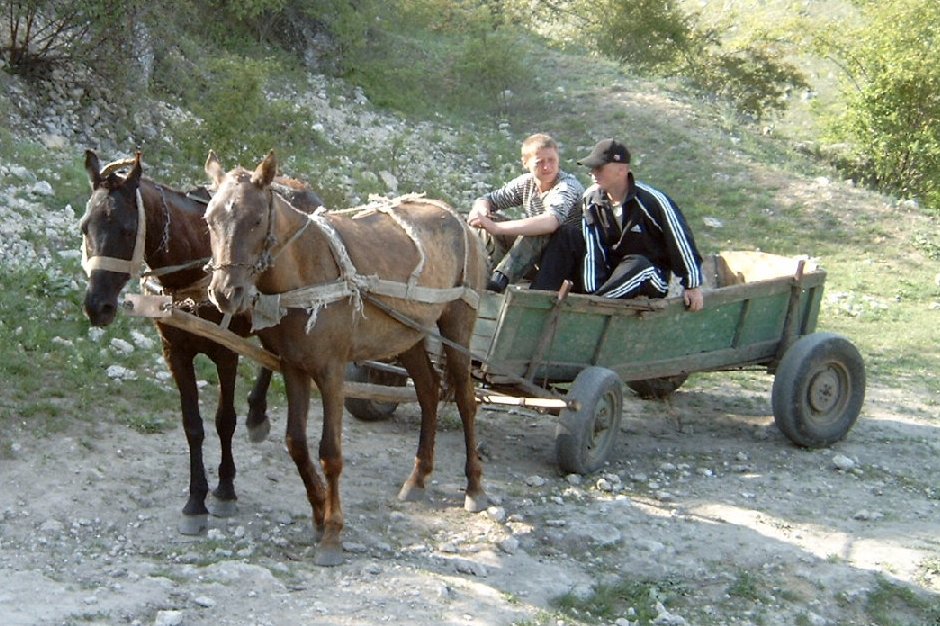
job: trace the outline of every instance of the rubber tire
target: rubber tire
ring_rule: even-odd
[[[637,380],[626,382],[627,386],[637,394],[641,399],[652,399],[661,400],[666,398],[676,391],[685,383],[688,378],[688,374],[682,374],[678,375],[644,380]]]
[[[556,431],[556,455],[560,469],[565,473],[588,474],[602,467],[607,458],[615,447],[619,434],[623,408],[623,397],[622,382],[615,372],[603,367],[589,367],[579,372],[567,395],[568,399],[577,401],[580,405],[579,410],[562,409]]]
[[[856,421],[864,401],[866,384],[864,361],[855,346],[845,338],[831,333],[814,333],[800,338],[786,351],[777,368],[772,390],[772,405],[776,425],[789,439],[798,445],[810,448],[824,447],[843,439]]]
[[[393,414],[399,405],[395,402],[385,402],[361,398],[346,398],[343,405],[349,413],[361,421],[372,422],[388,420]],[[405,385],[408,377],[390,372],[381,371],[367,366],[361,366],[354,363],[348,363],[346,370],[346,380],[350,381],[400,387]]]

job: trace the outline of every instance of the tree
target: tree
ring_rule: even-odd
[[[103,0],[0,0],[0,22],[3,28],[1,52],[13,72],[25,75],[41,75],[66,58],[79,58],[91,55],[91,51],[113,50],[130,39],[130,29],[126,28],[128,16],[132,15],[135,8],[135,2],[110,3]]]
[[[827,31],[818,40],[822,49],[838,59],[845,72],[844,96],[847,103],[846,113],[832,126],[837,138],[851,141],[856,148],[857,166],[869,171],[878,183],[906,195],[918,197],[935,209],[940,209],[940,64],[936,53],[940,46],[940,4],[934,0],[858,0],[864,18],[861,26],[850,31],[840,28]]]

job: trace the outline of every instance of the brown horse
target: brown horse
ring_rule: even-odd
[[[337,214],[309,216],[297,211],[270,190],[277,166],[272,152],[251,172],[238,167],[226,174],[211,152],[205,169],[218,188],[206,213],[213,255],[210,296],[224,313],[275,311],[274,325],[257,333],[265,347],[279,355],[288,398],[286,445],[306,488],[318,544],[316,563],[331,566],[343,561],[340,535],[344,523],[338,484],[343,467],[341,445],[344,369],[348,361],[397,357],[414,382],[423,418],[414,468],[398,495],[402,499],[418,499],[432,470],[440,383],[425,349],[424,336],[435,325],[443,337],[446,371],[463,424],[466,453],[465,509],[478,512],[488,502],[482,486],[482,466],[477,454],[475,428],[476,403],[470,373],[469,341],[476,318],[476,301],[484,283],[484,259],[476,238],[468,233],[464,220],[442,203],[417,199],[350,217]],[[306,434],[311,377],[322,392],[323,423],[319,454],[326,485],[310,458]],[[275,307],[260,307],[265,298],[276,300]]]
[[[84,161],[93,188],[81,226],[88,279],[83,308],[93,326],[108,326],[115,318],[120,292],[145,260],[151,274],[158,277],[163,293],[172,295],[178,306],[183,300],[193,313],[217,323],[223,316],[206,300],[207,276],[203,267],[210,256],[208,234],[203,216],[210,196],[204,187],[185,194],[142,176],[141,156],[138,152],[128,175],[122,176],[109,169],[102,173],[98,155],[89,150]],[[208,528],[208,511],[205,502],[209,490],[202,454],[204,435],[194,363],[197,354],[205,354],[216,366],[220,387],[215,423],[221,446],[218,486],[214,489],[213,515],[226,516],[234,514],[236,497],[234,482],[236,472],[231,445],[236,423],[234,397],[238,355],[208,339],[156,321],[163,347],[163,354],[179,392],[183,425],[189,446],[190,460],[189,496],[178,529],[185,534],[196,534]],[[247,424],[252,441],[263,441],[271,427],[266,414],[266,396],[272,373],[262,367],[249,397]],[[290,199],[311,211],[322,204],[314,193],[288,180],[295,190]],[[245,315],[232,319],[231,330],[244,336],[250,332],[250,321]]]

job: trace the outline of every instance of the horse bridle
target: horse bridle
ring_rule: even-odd
[[[274,266],[277,257],[291,244],[302,235],[311,222],[306,218],[303,225],[296,230],[283,244],[279,246],[277,237],[274,233],[274,196],[278,195],[291,209],[298,211],[293,205],[272,189],[268,189],[269,196],[268,207],[268,222],[262,250],[254,263],[234,262],[215,264],[212,258],[204,265],[204,270],[209,273],[219,270],[228,268],[247,267],[251,275],[260,274]]]
[[[144,264],[146,232],[146,217],[141,193],[139,187],[136,191],[136,200],[138,215],[138,225],[133,253],[130,260],[98,255],[88,257],[89,242],[87,236],[83,234],[82,240],[82,267],[88,277],[95,270],[101,270],[119,273],[128,273],[131,280],[139,278]],[[86,205],[86,214],[90,211],[91,198]]]

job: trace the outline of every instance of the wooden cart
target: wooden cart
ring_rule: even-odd
[[[643,397],[663,397],[679,388],[692,372],[762,369],[775,375],[771,397],[775,423],[796,445],[824,447],[843,438],[856,421],[865,397],[864,361],[851,341],[835,334],[815,332],[826,273],[807,260],[755,252],[724,252],[706,259],[705,309],[694,313],[686,311],[681,295],[664,299],[613,300],[583,295],[534,291],[512,285],[504,294],[488,292],[483,296],[472,344],[480,402],[520,404],[558,412],[556,447],[559,466],[564,472],[588,473],[601,467],[615,446],[620,429],[623,383]],[[387,417],[400,403],[415,400],[403,370],[392,364],[370,362],[349,365],[346,409],[361,419],[373,420]],[[229,345],[227,337],[218,337],[222,343],[277,370],[277,359],[240,339]],[[215,327],[196,329],[186,320],[187,330],[216,333]]]

